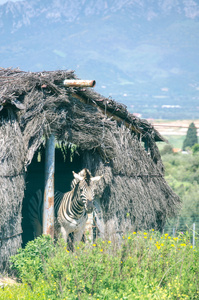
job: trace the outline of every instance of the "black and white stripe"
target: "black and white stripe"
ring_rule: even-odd
[[[74,178],[71,184],[71,192],[63,193],[56,191],[54,197],[55,226],[55,233],[56,237],[60,232],[63,238],[67,241],[67,237],[69,233],[74,232],[74,241],[80,241],[84,232],[87,219],[87,214],[92,212],[94,208],[93,202],[95,195],[94,188],[95,190],[95,182],[98,182],[102,176],[92,177],[88,169],[84,169],[77,174],[74,171],[73,174]],[[29,205],[29,218],[33,228],[34,234],[34,238],[42,234],[43,205],[43,193],[39,189],[31,199]]]

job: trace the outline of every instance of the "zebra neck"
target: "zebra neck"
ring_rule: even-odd
[[[81,197],[79,189],[78,190],[74,189],[73,196],[72,194],[71,201],[68,202],[68,215],[73,218],[79,219],[80,218],[87,213],[85,211],[84,204],[80,201],[80,197]]]

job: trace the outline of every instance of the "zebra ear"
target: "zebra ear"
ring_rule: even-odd
[[[80,181],[84,179],[83,177],[73,171],[72,173],[73,173],[74,178],[80,180]]]
[[[96,182],[100,180],[103,176],[102,174],[101,176],[91,177],[91,181]]]

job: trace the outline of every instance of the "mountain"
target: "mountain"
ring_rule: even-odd
[[[74,69],[78,77],[85,79],[93,79],[97,80],[96,90],[106,96],[111,96],[117,101],[126,104],[131,112],[140,114],[145,118],[186,119],[184,118],[194,119],[199,118],[199,10],[199,4],[192,0],[58,0],[28,0],[30,1],[8,2],[0,6],[0,56],[1,60],[0,67],[18,67],[23,70],[30,71],[37,71],[61,69]]]

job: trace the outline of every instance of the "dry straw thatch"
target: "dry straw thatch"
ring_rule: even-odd
[[[103,174],[104,178],[98,189],[99,200],[102,208],[106,231],[110,233],[111,227],[114,223],[114,230],[119,232],[132,229],[139,230],[152,228],[162,230],[166,219],[175,215],[179,209],[180,201],[178,197],[170,188],[163,177],[164,169],[158,149],[155,142],[164,140],[161,136],[146,120],[142,120],[129,113],[124,105],[118,103],[111,99],[103,97],[91,89],[64,87],[63,83],[64,79],[72,79],[76,78],[74,71],[60,71],[36,73],[28,72],[23,72],[17,69],[0,69],[0,159],[1,163],[0,174],[0,238],[1,248],[0,252],[1,268],[5,268],[9,257],[21,246],[21,208],[24,195],[26,170],[39,146],[44,143],[44,138],[53,133],[58,141],[70,142],[78,146],[81,151],[82,159],[82,168],[87,167],[94,176]]]

